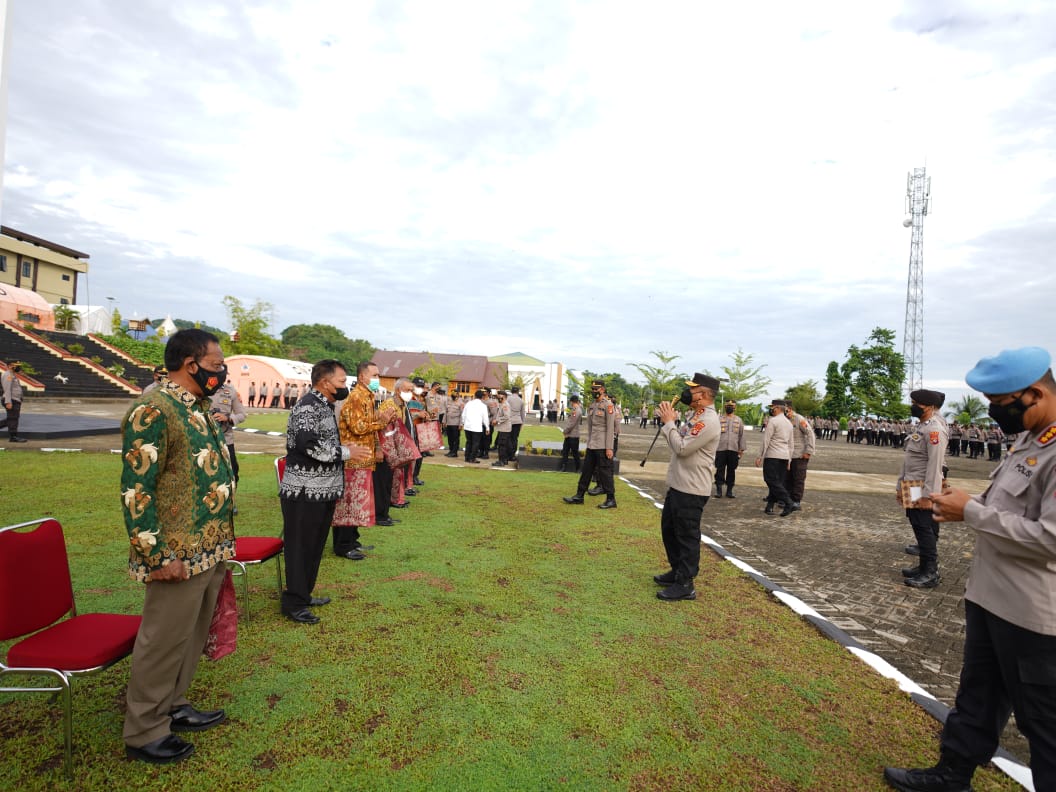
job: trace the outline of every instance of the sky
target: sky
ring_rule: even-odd
[[[772,381],[767,397],[813,378],[823,391],[826,366],[879,327],[895,330],[902,350],[910,248],[905,199],[907,171],[926,166],[933,197],[924,225],[924,386],[965,395],[964,375],[979,358],[1009,347],[1039,345],[1055,351],[1056,228],[1056,4],[1044,2],[783,2],[731,3],[550,0],[350,2],[346,0],[12,0],[2,224],[91,254],[77,302],[115,305],[126,318],[174,316],[230,329],[222,297],[274,305],[273,333],[293,324],[323,322],[386,349],[492,355],[515,352],[642,381],[630,362],[655,363],[654,350],[677,356],[683,371],[718,371],[738,348],[753,355]]]

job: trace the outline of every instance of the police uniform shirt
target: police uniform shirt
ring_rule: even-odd
[[[1034,437],[1027,431],[1017,436],[1008,454],[990,475],[990,484],[983,494],[972,498],[964,508],[964,523],[976,532],[975,550],[966,589],[966,598],[1002,619],[1030,631],[1046,635],[1056,635],[1056,472],[1056,426],[1056,422]]]
[[[234,426],[245,420],[246,416],[242,403],[234,386],[230,384],[224,384],[210,398],[210,411],[228,416],[230,420],[219,424],[223,430],[225,444],[234,446]]]
[[[613,446],[613,441],[615,430],[614,405],[606,396],[594,401],[587,411],[587,450],[611,450]]]
[[[716,451],[735,451],[742,454],[746,449],[746,442],[744,434],[744,421],[735,414],[728,415],[724,413],[719,416],[720,438]]]
[[[712,489],[715,465],[714,460],[721,433],[718,415],[712,405],[688,417],[681,427],[676,427],[673,421],[663,424],[662,432],[671,449],[671,456],[666,481],[667,487],[692,495],[709,496]]]
[[[794,412],[790,421],[793,425],[793,441],[792,458],[799,459],[804,454],[815,455],[816,441],[812,425],[805,417]]]
[[[940,492],[942,483],[942,469],[948,442],[948,432],[946,424],[936,413],[929,420],[918,423],[913,432],[907,436],[902,471],[898,481],[899,488],[903,480],[923,480],[922,496],[926,497],[933,492]]]
[[[762,438],[762,445],[759,456],[763,458],[790,460],[792,452],[793,432],[792,424],[784,414],[780,412],[776,415],[769,417]]]
[[[565,437],[579,437],[582,412],[581,406],[576,402],[570,408],[567,414],[566,421],[562,430]]]
[[[518,394],[510,393],[507,397],[507,403],[509,404],[511,413],[511,423],[515,425],[524,423],[525,415],[525,409],[523,400]]]

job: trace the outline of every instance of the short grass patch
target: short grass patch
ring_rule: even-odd
[[[351,562],[325,553],[318,592],[334,597],[318,626],[297,625],[280,618],[272,570],[252,572],[253,621],[241,624],[238,651],[217,663],[203,661],[190,696],[202,708],[226,707],[228,724],[191,737],[198,750],[185,765],[149,767],[124,759],[121,731],[127,661],[99,677],[74,681],[76,789],[185,789],[197,781],[216,789],[670,790],[882,790],[882,765],[930,762],[936,752],[938,726],[894,686],[817,632],[736,570],[704,550],[695,603],[661,603],[650,575],[663,569],[657,509],[619,484],[617,511],[563,504],[569,481],[559,475],[428,465],[422,470],[426,483],[396,527],[363,529],[365,543],[376,545],[367,561]],[[143,592],[125,573],[127,539],[118,508],[119,456],[102,454],[56,456],[21,453],[0,455],[3,524],[51,515],[64,523],[80,610],[138,611]],[[58,710],[43,697],[0,696],[0,789],[53,789],[63,784]],[[271,458],[243,456],[237,531],[245,534],[278,533],[281,525]],[[991,770],[977,774],[976,789],[1013,789],[1015,784]]]

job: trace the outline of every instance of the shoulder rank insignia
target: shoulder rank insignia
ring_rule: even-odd
[[[1056,423],[1048,427],[1037,440],[1038,444],[1044,446],[1056,439]]]
[[[939,445],[940,433],[937,431],[932,431],[929,435],[929,439],[931,444],[935,445]]]

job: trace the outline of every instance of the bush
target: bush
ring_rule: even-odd
[[[70,344],[69,344],[67,348],[70,353],[77,355],[82,355],[85,350],[84,346],[79,343],[75,342]]]

